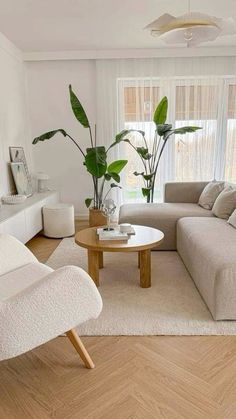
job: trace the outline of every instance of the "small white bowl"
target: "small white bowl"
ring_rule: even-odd
[[[4,196],[1,198],[3,203],[6,204],[12,205],[16,204],[20,204],[24,202],[27,197],[26,195],[22,195],[16,194],[18,195],[10,195]]]
[[[120,232],[123,233],[129,233],[132,227],[131,224],[127,223],[123,223],[119,225],[120,228]]]

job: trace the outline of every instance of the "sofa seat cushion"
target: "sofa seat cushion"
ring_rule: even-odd
[[[228,224],[226,220],[213,217],[214,218],[183,218],[177,222],[177,249],[184,263],[191,275],[196,285],[212,314],[216,320],[231,319],[236,319],[236,232],[234,228]]]
[[[35,263],[30,263],[12,271],[0,276],[0,300],[2,301],[7,299],[19,293],[34,283],[41,279],[49,273],[54,270],[43,264],[37,262]]]
[[[161,250],[176,250],[176,224],[179,219],[183,217],[211,217],[213,216],[212,212],[201,207],[197,204],[187,203],[139,203],[135,204],[125,204],[120,207],[119,223],[128,223],[153,227],[162,231],[165,235],[163,243],[157,248]]]

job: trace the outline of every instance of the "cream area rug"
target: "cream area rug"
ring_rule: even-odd
[[[102,297],[104,306],[100,317],[96,320],[90,320],[77,328],[80,336],[87,335],[214,335],[228,334],[232,335],[236,334],[236,321],[214,321],[177,252],[159,251],[152,251],[152,288],[142,289],[139,285],[139,271],[137,265],[137,253],[104,253],[104,267],[100,272],[100,284],[99,291]],[[67,265],[74,265],[79,266],[87,270],[87,251],[77,246],[73,238],[63,239],[46,264],[55,269]]]

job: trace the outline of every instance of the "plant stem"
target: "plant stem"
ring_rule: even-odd
[[[112,189],[111,187],[105,195],[103,200],[104,202],[106,198],[111,191]]]
[[[85,154],[81,148],[75,140],[67,133],[66,132],[66,136],[69,138],[70,138],[80,151],[85,158]]]
[[[93,175],[92,177],[94,188],[93,187],[94,191],[93,189],[94,197],[94,202],[93,200],[94,204],[94,209],[96,206],[96,189],[95,178]]]
[[[94,207],[95,209],[98,208],[98,179],[94,176],[92,176],[94,188]]]
[[[102,196],[103,198],[103,194],[105,182],[106,178],[105,180],[105,176],[104,176],[101,186],[99,196],[99,206],[101,205],[103,201]]]
[[[160,147],[161,139],[161,137],[159,137],[159,139],[158,143],[156,143],[155,153],[155,157],[153,163],[153,172],[155,171],[155,167],[158,156],[158,152]]]
[[[141,155],[139,155],[144,166],[145,172],[146,175],[147,173],[147,168],[145,162],[145,160],[143,159]],[[133,145],[131,142],[129,143],[131,146],[136,152],[137,154],[137,150],[135,146],[133,146]]]
[[[150,172],[153,172],[153,167],[155,156],[154,152],[155,150],[156,140],[157,134],[155,130],[155,132],[154,139],[152,148],[152,152],[151,155],[152,153],[151,162],[151,167]]]
[[[94,202],[94,209],[96,206],[96,191],[95,184],[95,180],[94,176],[92,176],[93,186],[94,199],[93,204]]]
[[[144,143],[146,148],[149,154],[149,151],[147,143],[145,136],[143,136]],[[150,160],[149,158],[148,162],[149,170],[151,174],[151,169]]]
[[[95,178],[96,192],[96,202],[97,200],[96,205],[99,210],[100,208],[99,196],[98,187],[98,178]]]
[[[156,164],[154,174],[152,187],[151,194],[152,195],[151,200],[152,198],[151,202],[153,202],[154,196],[154,190],[155,182],[157,171],[157,170],[159,166],[160,159],[164,150],[165,146],[167,142],[168,141],[164,141],[159,154]]]
[[[94,147],[93,142],[93,140],[91,128],[89,124],[89,131],[90,135],[91,147],[93,148]]]
[[[156,158],[158,149],[157,136],[157,132],[155,129],[155,133],[153,145],[153,151],[152,166],[152,172],[154,171],[155,163]],[[159,141],[160,143],[160,139],[159,137]]]
[[[98,181],[93,175],[92,177],[94,188],[94,208],[100,207],[99,206],[98,189]],[[81,148],[73,138],[67,133],[66,132],[67,137],[71,139],[72,141],[80,151],[85,158],[85,154]],[[89,126],[90,132],[90,137],[92,146],[93,148],[92,135],[91,130]]]

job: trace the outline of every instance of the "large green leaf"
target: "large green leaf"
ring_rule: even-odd
[[[155,112],[154,111],[153,121],[154,121],[156,125],[162,124],[166,124],[165,123],[167,116],[168,104],[168,100],[166,96],[164,96],[157,106]]]
[[[149,159],[153,156],[148,152],[148,149],[144,147],[137,147],[136,150],[139,155],[145,160],[151,160]]]
[[[168,130],[170,131],[166,131],[163,136],[163,140],[166,141],[167,141],[170,136],[174,134],[174,130]]]
[[[123,140],[125,136],[129,134],[129,130],[122,130],[121,132],[116,135],[115,139],[115,143],[118,143]]]
[[[142,193],[144,197],[149,197],[150,196],[151,188],[142,188]]]
[[[111,183],[110,186],[112,188],[117,188],[122,189],[121,186],[118,185],[114,183]]]
[[[89,208],[91,204],[94,199],[92,198],[86,198],[85,200],[85,204],[87,208]]]
[[[70,101],[73,112],[77,120],[86,128],[88,128],[90,125],[86,114],[79,100],[73,91],[71,85],[69,85]]]
[[[143,137],[145,134],[145,132],[140,130],[130,129],[126,130],[123,130],[119,133],[117,134],[115,138],[115,142],[118,143],[125,140],[125,137],[132,132],[136,132],[142,135]]]
[[[42,135],[35,138],[34,139],[32,143],[32,144],[36,144],[40,141],[44,141],[49,139],[53,137],[53,136],[59,132],[63,134],[63,136],[65,136],[68,134],[64,131],[66,130],[61,129],[57,129],[57,130],[50,131],[43,134]]]
[[[85,162],[84,162],[88,172],[93,176],[97,178],[100,178],[105,175],[105,174],[107,170],[107,164],[106,159],[107,157],[105,147],[101,146],[97,147],[89,148],[88,147],[86,151],[87,153],[85,157]]]
[[[128,161],[129,160],[118,160],[114,161],[110,164],[109,165],[107,170],[109,174],[114,173],[119,174],[123,168],[124,168]]]
[[[155,173],[153,172],[149,174],[145,174],[144,172],[139,172],[135,171],[133,174],[136,176],[141,176],[147,181],[151,180],[153,177]]]
[[[184,134],[194,132],[198,130],[199,129],[203,129],[199,127],[189,126],[184,126],[186,127],[181,127],[176,129],[172,129],[168,130],[163,133],[163,140],[166,141],[167,141],[169,137],[173,134]]]
[[[120,183],[120,178],[119,174],[115,173],[110,173],[111,178],[117,182]]]
[[[182,127],[174,129],[174,133],[177,134],[182,134],[194,132],[200,129],[202,129],[202,127],[190,126],[185,126],[183,127]]]
[[[140,134],[144,137],[145,134],[144,131],[132,129],[128,129],[130,130],[123,130],[119,133],[116,135],[115,140],[109,147],[108,150],[115,146],[121,142],[123,141],[127,143],[131,144],[130,140],[127,138],[126,138],[128,134],[132,133],[130,132],[135,132]]]
[[[143,176],[144,174],[144,172],[138,172],[136,171],[132,173],[136,176]]]
[[[152,179],[155,174],[155,172],[153,172],[149,174],[144,174],[143,177],[146,181],[148,181]]]
[[[172,125],[170,124],[160,124],[158,125],[157,126],[157,132],[159,136],[163,136],[164,134],[172,129]]]

